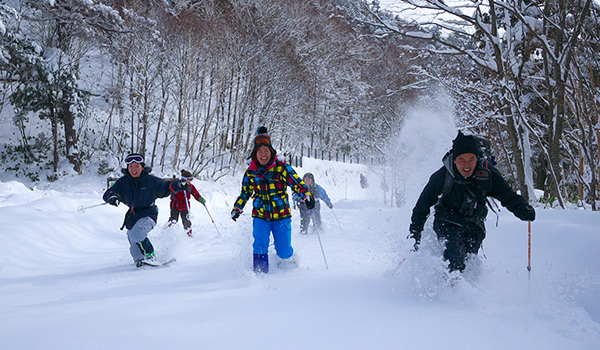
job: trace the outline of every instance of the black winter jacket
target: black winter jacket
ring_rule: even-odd
[[[488,213],[485,197],[489,196],[498,199],[500,203],[520,219],[524,220],[528,203],[523,197],[514,192],[495,167],[488,163],[478,165],[472,177],[465,179],[459,173],[449,154],[447,154],[443,160],[444,165],[430,177],[429,181],[423,190],[413,210],[410,227],[410,232],[420,235],[431,209],[435,204],[435,220],[446,220],[462,225],[467,225],[471,223],[478,223],[483,230],[483,222]],[[483,168],[489,170],[490,180],[485,182],[477,180],[475,175]],[[470,212],[465,212],[463,208],[467,197],[475,201]],[[448,173],[452,180],[451,187],[447,187],[447,179]],[[447,193],[443,195],[445,186]]]
[[[129,207],[124,220],[124,225],[128,230],[132,228],[138,220],[144,217],[151,217],[156,223],[158,214],[158,209],[154,203],[157,198],[163,198],[180,191],[178,184],[181,180],[169,182],[150,174],[151,168],[146,167],[138,178],[135,178],[130,175],[127,169],[123,169],[124,176],[117,180],[112,187],[107,190],[103,195],[103,199],[106,203],[113,194],[117,195],[120,201]]]

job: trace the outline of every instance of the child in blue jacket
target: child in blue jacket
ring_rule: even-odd
[[[333,205],[324,188],[315,183],[314,175],[311,173],[306,173],[303,177],[304,182],[315,199],[315,205],[312,211],[306,205],[298,196],[294,194],[293,198],[300,212],[301,220],[301,229],[300,233],[304,235],[308,233],[308,229],[310,225],[311,218],[312,216],[317,229],[321,229],[320,201],[317,199],[323,200],[328,207],[332,210]]]
[[[137,268],[146,265],[156,266],[161,264],[156,261],[153,245],[148,238],[148,234],[156,224],[158,213],[158,209],[154,202],[158,198],[163,198],[180,191],[189,189],[187,182],[182,180],[169,182],[150,174],[151,168],[145,166],[144,157],[138,153],[131,153],[125,159],[128,168],[122,170],[124,175],[113,184],[103,195],[103,200],[111,205],[118,206],[120,201],[129,207],[122,228],[127,228],[127,235],[130,245],[130,252]]]

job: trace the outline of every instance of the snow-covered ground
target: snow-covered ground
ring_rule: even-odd
[[[538,209],[538,218],[532,225],[531,273],[527,273],[528,226],[502,209],[497,228],[495,214],[488,219],[488,238],[484,241],[485,257],[481,253],[459,280],[449,283],[440,258],[441,249],[428,228],[421,251],[410,254],[411,241],[406,239],[414,193],[402,209],[384,205],[378,177],[365,166],[307,160],[298,172],[312,171],[335,203],[333,211],[323,206],[324,232],[319,233],[328,268],[316,233],[299,236],[299,213],[294,210],[293,243],[301,262],[299,268],[286,270],[273,267],[269,274],[258,276],[251,272],[251,221],[249,205],[236,224],[228,216],[238,192],[241,175],[212,182],[193,181],[204,197],[217,227],[213,225],[204,207],[193,201],[192,208],[195,237],[187,238],[181,226],[167,228],[168,199],[157,200],[160,210],[158,226],[150,235],[160,259],[176,257],[177,262],[163,269],[138,270],[132,264],[124,231],[119,231],[126,207],[98,206],[80,214],[76,208],[100,203],[106,180],[89,174],[64,178],[52,184],[30,190],[18,182],[0,182],[0,349],[263,349],[600,349],[600,213],[582,210]],[[361,189],[359,177],[361,173],[369,178],[369,188]],[[422,177],[422,183],[411,188],[417,195],[428,177]]]

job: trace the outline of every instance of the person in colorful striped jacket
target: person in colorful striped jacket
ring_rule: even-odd
[[[265,127],[260,127],[254,141],[254,145],[251,157],[251,162],[243,177],[241,192],[234,205],[231,216],[234,221],[239,218],[247,201],[252,197],[253,201],[253,268],[256,273],[268,273],[269,268],[268,251],[271,233],[273,234],[274,246],[278,257],[286,264],[296,264],[293,257],[294,250],[291,245],[291,213],[288,195],[286,190],[288,186],[299,195],[309,208],[314,208],[315,200],[304,183],[290,165],[278,159],[276,151],[272,146],[270,137]]]

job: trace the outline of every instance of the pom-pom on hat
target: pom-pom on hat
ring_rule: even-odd
[[[474,136],[470,135],[465,135],[459,130],[457,137],[453,140],[452,157],[453,160],[462,154],[471,153],[475,154],[479,159],[481,156],[481,151],[480,146],[478,140]]]
[[[271,138],[266,127],[262,126],[257,129],[257,134],[254,139],[254,145],[251,157],[252,160],[257,161],[257,155],[258,149],[262,146],[266,146],[270,148],[272,155],[271,153],[272,159],[276,154],[276,150],[272,146],[271,142]]]

